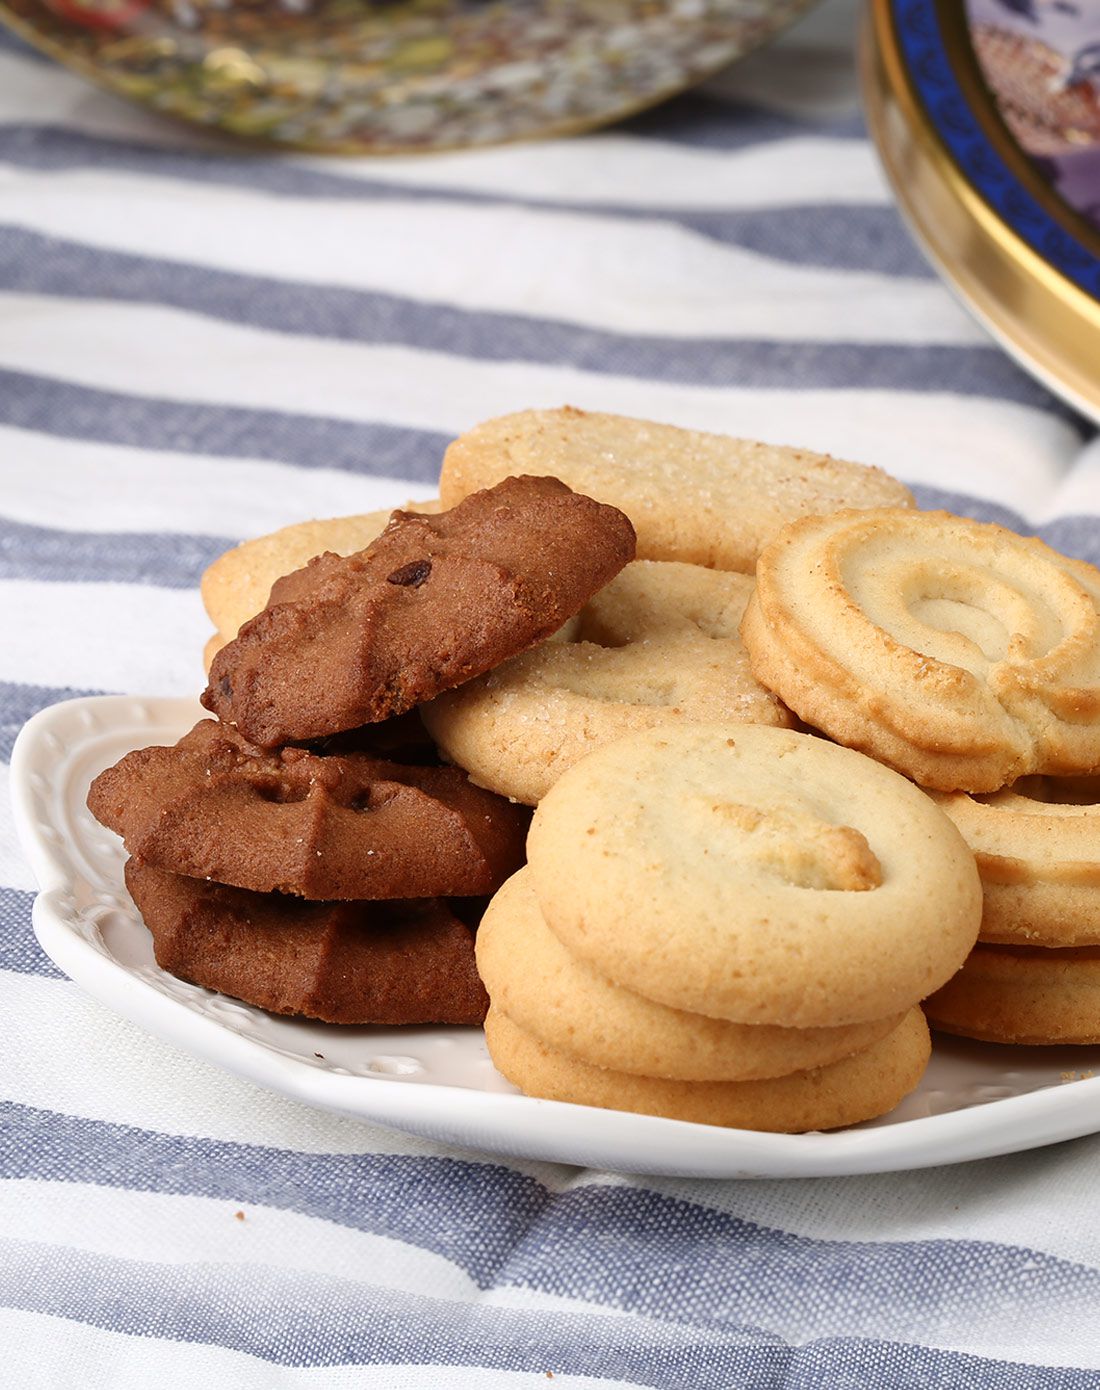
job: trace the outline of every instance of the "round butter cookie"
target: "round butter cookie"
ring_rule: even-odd
[[[563,944],[612,982],[670,1007],[745,1023],[810,1029],[866,1022],[900,1012],[944,983],[957,970],[977,938],[983,897],[974,858],[956,827],[924,793],[896,773],[862,755],[809,735],[757,725],[687,725],[626,736],[580,761],[555,784],[536,812],[526,846],[533,884],[545,920]]]
[[[959,828],[975,854],[985,893],[980,939],[984,942],[1033,945],[1058,948],[1100,944],[1100,778],[1053,778],[1032,775],[996,793],[973,796],[962,793],[934,793],[934,799]]]
[[[941,1031],[991,1042],[1025,1045],[1100,1044],[1100,947],[1093,946],[1061,949],[983,944],[976,947],[961,970],[924,1004],[931,1025]]]
[[[672,562],[637,561],[628,566],[582,609],[572,640],[543,645],[442,696],[422,710],[424,721],[447,758],[467,770],[476,783],[527,804],[536,805],[563,772],[592,750],[631,731],[677,723],[728,721],[790,726],[791,714],[754,677],[737,631],[754,583],[748,576]]]
[[[714,1125],[773,1132],[800,1132],[838,1128],[873,1118],[891,1111],[919,1082],[931,1054],[928,1029],[920,1009],[912,1008],[890,1034],[863,1050],[830,1065],[769,1080],[743,1081],[685,1081],[649,1078],[591,1066],[546,1047],[491,1005],[484,1025],[490,1057],[501,1074],[527,1094],[543,1098]]]
[[[200,589],[204,605],[218,632],[208,645],[204,658],[208,669],[216,651],[235,637],[241,626],[265,608],[274,581],[305,566],[312,558],[327,552],[346,557],[368,547],[382,532],[391,520],[393,508],[362,514],[323,520],[306,520],[239,544],[218,557],[203,573]],[[405,503],[404,511],[435,514],[441,509],[438,500]]]
[[[769,1078],[827,1065],[878,1042],[901,1023],[900,1015],[844,1027],[799,1030],[765,1025],[745,1025],[675,1010],[615,986],[581,960],[569,954],[545,924],[526,870],[519,870],[495,895],[482,919],[476,945],[478,971],[495,1006],[527,1034],[552,1050],[589,1065],[644,1076],[689,1081],[733,1081]]]
[[[940,790],[993,791],[1026,774],[1074,775],[1100,770],[1100,572],[1090,565],[1062,556],[1037,539],[948,514],[890,510],[842,512],[789,525],[764,549],[741,631],[755,674],[805,721],[839,742],[866,752],[928,787]]]
[[[445,507],[515,474],[552,475],[585,495],[618,507],[629,516],[637,532],[638,558],[684,562],[751,574],[760,549],[788,520],[844,508],[912,506],[913,500],[907,488],[881,470],[803,449],[678,428],[672,425],[568,407],[525,411],[485,421],[455,440],[446,450],[439,487]]]

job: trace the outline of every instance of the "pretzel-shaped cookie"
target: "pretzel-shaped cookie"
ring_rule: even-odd
[[[987,792],[1031,772],[1071,775],[1100,770],[1100,572],[1090,565],[1062,556],[1038,540],[945,513],[882,509],[809,518],[785,527],[760,556],[756,589],[740,629],[756,675],[808,723],[848,746],[864,751],[932,789]]]

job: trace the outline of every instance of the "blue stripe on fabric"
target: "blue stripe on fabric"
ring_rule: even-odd
[[[535,363],[695,386],[788,389],[793,381],[803,388],[928,391],[999,398],[1064,415],[1066,408],[994,345],[975,346],[783,341],[628,334],[503,312],[475,311],[347,287],[296,283],[112,251],[8,227],[0,241],[0,289],[18,292],[168,306],[266,330],[350,342],[393,345],[439,351],[481,361]]]
[[[247,1194],[249,1201],[337,1223],[351,1229],[380,1234],[428,1249],[466,1270],[479,1286],[487,1287],[549,1201],[549,1194],[535,1179],[493,1163],[403,1155],[303,1153],[190,1136],[171,1135],[50,1112],[6,1101],[0,1103],[0,1177],[88,1183],[115,1188],[238,1201]]]
[[[0,516],[0,579],[16,577],[42,581],[111,582],[152,585],[168,588],[188,588],[197,585],[205,568],[235,542],[227,538],[171,533],[92,533],[45,528],[18,522]]]
[[[998,1323],[1006,1306],[1029,1306],[1034,1316],[1084,1317],[1100,1298],[1100,1272],[1035,1250],[980,1240],[847,1241],[806,1238],[635,1186],[587,1186],[552,1195],[532,1178],[488,1162],[408,1155],[309,1154],[143,1130],[6,1103],[0,1104],[0,1178],[92,1183],[117,1188],[234,1200],[247,1193],[251,1201],[407,1242],[454,1262],[481,1288],[509,1285],[712,1329],[798,1325],[800,1340],[835,1335],[880,1336],[902,1327],[908,1340],[932,1340],[945,1329]]]
[[[0,423],[68,438],[123,445],[150,450],[267,460],[300,466],[339,469],[370,476],[395,477],[436,485],[449,435],[382,424],[351,422],[304,414],[125,395],[0,368]]]
[[[911,488],[921,509],[941,509],[986,522],[993,522],[1025,535],[1035,535],[1063,554],[1076,557],[1100,566],[1100,517],[1092,515],[1077,515],[1061,516],[1040,526],[1034,526],[1018,513],[1000,504],[959,493],[922,485],[915,485]]]
[[[51,687],[0,680],[0,761],[9,762],[15,739],[23,725],[29,718],[48,706],[73,698],[104,693],[97,690],[77,689],[66,687]]]
[[[477,205],[504,205],[596,215],[602,218],[673,223],[718,243],[741,246],[780,261],[821,267],[931,278],[934,272],[906,232],[893,206],[826,204],[757,209],[705,209],[602,205],[572,200],[505,197],[493,193],[431,186],[429,165],[425,165],[425,182],[416,187],[384,182],[384,164],[380,164],[378,179],[359,179],[340,174],[337,163],[325,169],[274,159],[263,160],[227,153],[224,147],[201,152],[178,150],[98,136],[57,127],[0,125],[0,161],[47,172],[83,168],[118,170],[298,198],[320,197],[361,201],[422,201]]]
[[[23,974],[31,974],[59,979],[65,978],[63,974],[42,951],[34,935],[31,923],[31,913],[34,895],[9,888],[0,887],[0,969]]]
[[[835,1337],[791,1348],[772,1331],[656,1325],[629,1317],[560,1310],[548,1313],[437,1299],[306,1272],[214,1264],[166,1265],[31,1242],[0,1240],[0,1305],[93,1325],[125,1335],[221,1346],[276,1364],[306,1366],[401,1364],[483,1367],[527,1373],[540,1384],[560,1374],[584,1375],[661,1390],[862,1390],[871,1385],[941,1390],[1096,1390],[1096,1372],[1000,1361],[897,1342]]]

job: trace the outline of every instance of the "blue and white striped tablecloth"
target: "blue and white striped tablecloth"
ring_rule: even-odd
[[[859,117],[852,62],[852,5],[833,0],[781,42],[694,94],[590,139],[429,159],[344,161],[298,156],[257,157],[119,103],[4,38],[0,55],[0,785],[16,729],[35,709],[76,692],[192,693],[207,628],[195,587],[203,567],[230,542],[306,516],[355,512],[432,486],[446,439],[482,418],[529,405],[578,404],[792,443],[884,465],[915,485],[922,499],[1038,531],[1066,550],[1100,561],[1100,446],[1087,426],[1010,363],[934,279],[900,224]],[[89,1002],[41,956],[30,932],[31,878],[12,836],[5,785],[0,788],[0,1385],[123,1389],[210,1384],[261,1390],[509,1390],[540,1385],[793,1390],[1100,1387],[1100,1139],[937,1172],[817,1182],[681,1183],[485,1159],[314,1112],[195,1062]]]

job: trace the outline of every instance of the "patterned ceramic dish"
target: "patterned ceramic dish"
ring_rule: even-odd
[[[1079,409],[1100,421],[1100,24],[1095,0],[870,0],[864,46],[864,87],[869,123],[900,204],[931,260],[981,321],[1025,368]]]
[[[776,1135],[726,1129],[532,1099],[520,1095],[493,1070],[478,1029],[341,1028],[271,1015],[168,976],[154,964],[151,941],[122,885],[122,844],[90,817],[84,801],[91,778],[130,748],[177,739],[201,712],[191,700],[90,697],[53,706],[31,719],[18,738],[10,766],[17,828],[41,888],[34,907],[34,927],[43,949],[74,981],[106,1006],[200,1057],[303,1102],[467,1148],[626,1172],[730,1178],[841,1175],[931,1166],[1021,1150],[1100,1130],[1100,1049],[1011,1049],[938,1038],[930,1068],[918,1090],[885,1120],[832,1134]]]
[[[397,152],[451,148],[570,133],[612,121],[666,98],[735,60],[792,22],[813,0],[386,0],[1,0],[0,17],[31,43],[120,94],[161,111],[240,135],[326,151]]]

